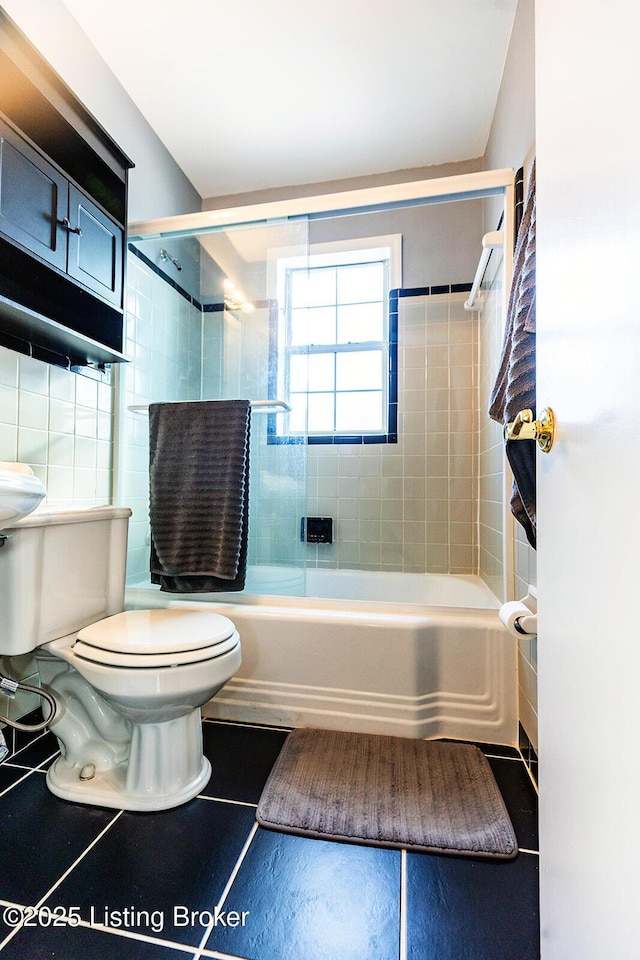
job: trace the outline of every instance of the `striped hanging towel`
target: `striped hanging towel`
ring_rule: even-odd
[[[520,410],[529,409],[536,413],[536,357],[535,334],[536,310],[536,233],[535,159],[532,167],[524,213],[519,229],[514,258],[514,270],[508,305],[503,348],[499,369],[490,400],[489,416],[503,425],[513,420]],[[514,441],[506,441],[506,452],[514,477],[511,501],[512,513],[525,530],[529,543],[536,548],[536,445],[534,440]]]
[[[167,592],[194,593],[243,590],[245,584],[248,529],[250,403],[246,400],[152,403],[149,408],[150,426],[149,472],[150,486],[151,557],[150,562],[151,580]]]

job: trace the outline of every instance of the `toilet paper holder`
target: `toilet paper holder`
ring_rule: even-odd
[[[529,586],[527,595],[524,599],[503,604],[499,611],[500,620],[509,632],[514,636],[536,636],[538,631],[537,622],[537,591],[535,587]]]
[[[515,619],[514,623],[514,627],[517,632],[524,636],[537,635],[537,615],[532,614],[530,615],[524,615]]]

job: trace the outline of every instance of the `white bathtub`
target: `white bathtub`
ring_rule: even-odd
[[[499,608],[499,601],[482,580],[476,576],[385,572],[344,569],[309,568],[305,570],[288,566],[263,565],[248,567],[245,590],[241,593],[218,593],[207,598],[218,602],[255,603],[256,599],[275,596],[320,598],[327,599],[447,606],[467,608]]]
[[[309,569],[306,573],[307,596],[351,600],[446,606],[465,608],[499,608],[499,601],[482,580],[476,576],[427,574],[321,569]]]
[[[127,589],[127,607],[165,606],[186,603],[191,606],[215,602],[219,611],[234,621],[241,636],[243,663],[237,675],[202,709],[206,716],[287,726],[311,726],[413,737],[449,737],[505,744],[517,743],[517,691],[516,642],[499,623],[496,599],[475,578],[416,575],[420,580],[432,580],[426,595],[437,598],[437,603],[409,603],[418,584],[399,582],[408,575],[326,571],[308,581],[319,590],[338,589],[336,574],[346,573],[352,589],[359,578],[360,600],[234,595],[192,595],[179,600],[147,585]],[[383,580],[395,588],[389,599],[382,599],[380,591]],[[460,600],[454,605],[456,584]]]

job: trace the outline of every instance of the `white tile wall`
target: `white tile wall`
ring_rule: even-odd
[[[311,565],[411,572],[473,573],[477,571],[477,482],[473,472],[477,445],[477,319],[462,307],[467,294],[455,294],[399,298],[399,442],[395,444],[309,446],[307,514],[335,517],[335,542],[331,545],[307,545],[307,560]]]

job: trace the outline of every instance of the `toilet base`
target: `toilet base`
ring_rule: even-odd
[[[48,770],[46,778],[47,786],[53,794],[63,799],[78,803],[135,811],[155,811],[173,808],[187,802],[199,794],[208,782],[211,774],[211,766],[207,758],[203,756],[200,771],[190,782],[183,784],[176,790],[169,794],[132,795],[126,791],[126,767],[120,766],[110,769],[97,771],[91,779],[80,780],[78,767],[70,764],[61,755]]]

